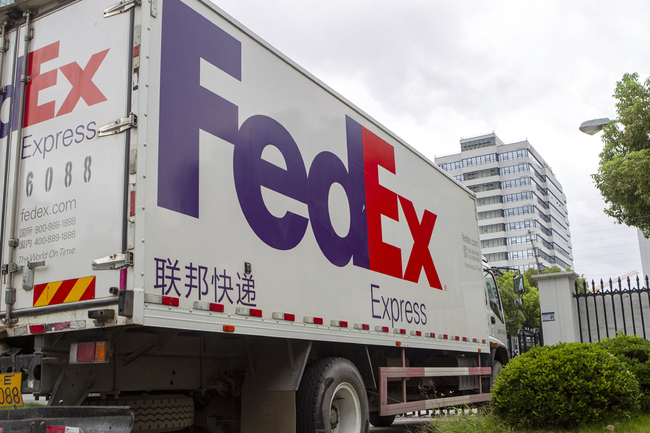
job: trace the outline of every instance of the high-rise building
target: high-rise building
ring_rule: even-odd
[[[505,145],[495,133],[460,140],[461,153],[435,158],[435,162],[457,180],[477,194],[477,215],[482,253],[491,265],[517,268],[522,272],[529,268],[545,268],[557,265],[563,270],[573,267],[571,239],[565,194],[550,167],[527,140]]]

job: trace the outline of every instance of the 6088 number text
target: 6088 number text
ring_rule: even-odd
[[[64,172],[63,183],[66,188],[70,187],[72,185],[73,177],[73,165],[71,161],[68,161],[65,165]],[[82,178],[85,184],[86,183],[90,182],[92,176],[92,172],[91,168],[92,160],[91,156],[86,156],[84,160],[83,169],[83,174]],[[48,167],[45,172],[44,179],[43,178],[45,192],[49,192],[52,187],[54,179],[54,171],[52,167]],[[35,185],[35,177],[34,172],[29,172],[27,175],[26,180],[25,191],[28,198],[32,196]]]

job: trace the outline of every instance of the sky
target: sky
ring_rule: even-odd
[[[577,130],[582,121],[603,117],[616,118],[614,89],[625,73],[638,72],[642,81],[650,76],[650,3],[646,0],[550,0],[538,1],[462,0],[215,0],[216,5],[389,129],[430,159],[460,152],[459,139],[494,132],[505,144],[527,139],[551,167],[566,193],[572,239],[575,271],[589,279],[604,280],[635,271],[642,273],[636,229],[620,226],[603,212],[605,204],[589,175],[597,172],[602,135],[588,136]]]

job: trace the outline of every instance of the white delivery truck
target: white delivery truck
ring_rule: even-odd
[[[135,431],[171,431],[194,426],[194,432],[367,432],[368,424],[389,425],[397,413],[488,401],[491,375],[507,362],[504,320],[496,283],[481,261],[474,195],[374,120],[206,0],[19,0],[1,8],[2,29],[0,138],[3,151],[2,281],[0,341],[1,405],[19,405],[26,393],[46,400],[49,408],[70,407],[70,419],[94,418],[98,406],[128,406],[135,414]],[[4,412],[5,433],[18,410]],[[47,407],[38,416],[48,420]]]

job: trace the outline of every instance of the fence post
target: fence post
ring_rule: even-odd
[[[552,345],[562,342],[580,342],[580,338],[577,308],[577,303],[573,296],[575,281],[578,275],[571,271],[567,272],[533,275],[532,277],[537,280],[540,299],[540,307],[542,318],[542,330],[545,345]]]

